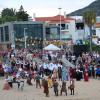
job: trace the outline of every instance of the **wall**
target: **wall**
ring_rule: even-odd
[[[69,26],[69,34],[73,35],[72,36],[72,39],[74,43],[76,41],[76,37],[75,26],[75,20],[71,20]]]
[[[96,28],[96,37],[97,35],[100,39],[100,28]]]

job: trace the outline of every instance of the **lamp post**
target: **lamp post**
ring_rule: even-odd
[[[26,32],[27,28],[24,28],[24,45],[26,50],[27,45],[26,44]]]
[[[15,31],[12,31],[11,38],[12,36],[12,41],[11,48],[13,48],[14,50],[15,46]]]
[[[61,39],[61,9],[63,8],[58,8],[59,10],[59,18],[60,30],[60,41]]]

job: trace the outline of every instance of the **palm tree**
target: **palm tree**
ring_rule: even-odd
[[[85,12],[84,11],[83,17],[84,23],[89,27],[90,33],[90,51],[92,54],[92,28],[94,25],[96,21],[96,14],[93,10],[89,10]]]

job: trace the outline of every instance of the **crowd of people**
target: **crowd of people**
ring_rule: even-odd
[[[100,75],[100,55],[97,51],[97,53],[95,52],[91,53],[93,54],[89,53],[85,52],[87,53],[82,53],[82,55],[77,57],[76,56],[71,54],[71,52],[69,56],[66,55],[66,58],[75,65],[77,69],[80,69],[77,71],[82,71],[82,72],[86,71],[88,73],[89,77],[97,78],[98,77],[99,79]]]
[[[63,91],[67,97],[68,88],[69,89],[72,96],[73,94],[74,96],[75,88],[75,78],[77,82],[78,81],[81,81],[79,80],[84,79],[84,81],[89,81],[89,78],[99,78],[100,76],[100,72],[99,57],[100,57],[99,53],[93,53],[92,55],[88,53],[83,53],[81,56],[77,57],[73,54],[70,52],[58,52],[53,54],[50,52],[46,53],[46,59],[43,58],[41,54],[42,53],[33,53],[26,49],[18,50],[13,49],[13,50],[9,52],[5,52],[2,56],[3,57],[2,64],[1,64],[4,71],[5,81],[5,83],[3,89],[10,90],[8,89],[13,88],[13,84],[17,84],[18,89],[19,89],[23,90],[24,86],[25,82],[26,83],[30,86],[33,86],[33,78],[36,84],[36,88],[42,88],[42,86],[47,97],[50,95],[49,90],[49,88],[53,88],[55,96],[62,95]],[[75,67],[74,68],[70,66],[69,67],[63,64],[63,62],[61,59],[61,58],[64,54],[66,59],[67,60],[75,65]],[[42,59],[39,61],[35,61],[34,58]],[[68,87],[67,82],[68,80],[70,84]],[[50,55],[52,54],[53,56]],[[56,54],[55,56],[53,55]],[[60,82],[61,84],[58,83]],[[36,55],[38,54],[38,56]],[[60,86],[60,90],[59,88]]]

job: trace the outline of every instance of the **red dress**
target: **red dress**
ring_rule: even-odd
[[[89,79],[88,72],[86,70],[84,73],[84,81],[89,81]]]

